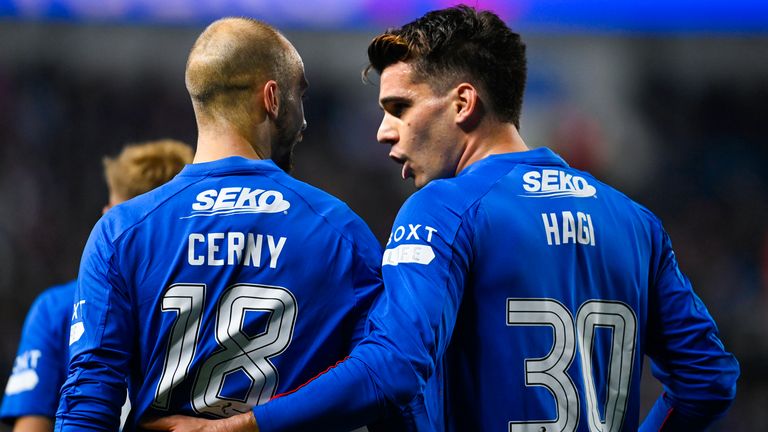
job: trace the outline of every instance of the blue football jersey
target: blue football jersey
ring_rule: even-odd
[[[725,408],[734,395],[738,364],[719,341],[715,324],[678,266],[668,237],[657,218],[646,209],[586,173],[574,170],[547,148],[530,151],[489,156],[469,166],[454,178],[432,181],[404,204],[396,219],[381,263],[386,290],[370,315],[368,335],[345,362],[296,393],[253,409],[262,431],[300,430],[308,425],[354,426],[323,417],[321,409],[363,423],[391,401],[400,406],[409,429],[437,431],[605,431],[638,430],[640,378],[645,353],[653,360],[654,374],[661,380],[670,399],[693,414],[716,417],[722,410],[696,413],[696,401],[725,401]],[[322,396],[322,409],[314,408]]]
[[[9,423],[19,417],[33,415],[54,418],[57,410],[60,389],[66,377],[68,359],[67,350],[68,334],[72,312],[72,305],[77,281],[73,281],[49,288],[39,295],[28,311],[23,328],[13,371],[8,381],[0,410],[0,418]]]
[[[368,228],[348,207],[328,194],[290,177],[271,162],[232,157],[212,162],[188,165],[172,181],[152,191],[113,208],[95,225],[83,254],[69,338],[71,360],[57,415],[56,430],[116,430],[125,390],[124,378],[128,377],[133,410],[125,429],[131,430],[143,420],[174,413],[219,418],[244,412],[278,394],[294,389],[348,354],[362,335],[370,304],[381,291],[380,260],[382,249]]]

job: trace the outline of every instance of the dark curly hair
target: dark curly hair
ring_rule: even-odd
[[[386,67],[401,61],[411,64],[415,73],[415,80],[427,82],[435,91],[444,91],[462,81],[470,82],[487,95],[484,100],[493,114],[501,121],[513,123],[518,129],[527,72],[525,46],[519,34],[515,33],[495,14],[489,11],[479,11],[464,4],[455,7],[429,12],[422,17],[399,28],[390,29],[373,39],[368,48],[369,66],[362,72],[366,80],[371,68],[380,74]]]

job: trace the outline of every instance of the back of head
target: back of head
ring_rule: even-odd
[[[182,170],[185,165],[191,163],[193,158],[193,151],[191,147],[179,141],[165,139],[126,146],[116,158],[104,158],[105,175],[110,192],[111,202],[115,203],[127,200],[147,192],[167,182]]]
[[[418,19],[399,28],[390,29],[373,39],[368,48],[369,65],[364,74],[372,69],[380,74],[386,67],[401,61],[411,64],[416,75],[415,79],[426,82],[434,89],[441,92],[461,82],[470,82],[486,95],[481,97],[498,120],[512,123],[518,128],[527,71],[525,48],[519,34],[515,33],[494,13],[487,11],[479,11],[464,5],[454,7],[430,12]]]
[[[254,89],[268,80],[275,80],[282,88],[294,73],[291,66],[295,63],[292,46],[276,29],[264,23],[248,18],[225,18],[216,21],[207,27],[194,44],[187,62],[185,76],[186,85],[198,115],[226,118],[230,122],[248,121],[241,116],[248,114],[247,102]]]

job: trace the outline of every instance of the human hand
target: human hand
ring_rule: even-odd
[[[154,430],[176,432],[258,432],[259,430],[252,413],[250,412],[228,418],[216,420],[212,420],[180,415],[174,415],[143,423],[142,427],[150,430]]]

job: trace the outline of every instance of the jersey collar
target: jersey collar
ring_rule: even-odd
[[[238,156],[234,156],[208,162],[189,164],[183,168],[179,175],[186,176],[202,176],[236,172],[251,171],[283,171],[271,160],[259,160],[249,159]]]
[[[521,152],[517,152],[498,154],[488,156],[472,164],[462,171],[459,175],[468,174],[484,166],[497,163],[514,164],[529,164],[549,166],[557,166],[568,167],[568,164],[558,155],[548,148],[542,147],[535,149]]]

